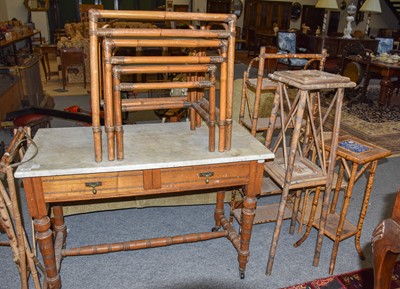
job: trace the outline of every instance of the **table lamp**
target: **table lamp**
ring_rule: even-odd
[[[324,35],[326,31],[327,20],[328,16],[328,11],[334,9],[338,9],[338,5],[336,0],[319,0],[316,4],[315,8],[321,8],[325,9],[323,22],[322,31],[321,31],[323,36]]]
[[[360,12],[367,12],[368,14],[367,21],[365,29],[364,35],[368,35],[369,25],[370,23],[371,13],[380,13],[382,12],[380,4],[380,0],[366,0],[360,9]]]

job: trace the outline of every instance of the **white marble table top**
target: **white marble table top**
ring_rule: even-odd
[[[244,128],[235,123],[233,127],[232,140],[232,147],[230,151],[219,153],[216,145],[216,152],[208,152],[208,127],[205,125],[191,132],[189,123],[182,122],[180,123],[166,123],[131,125],[124,126],[124,160],[107,161],[106,150],[105,133],[103,133],[103,161],[96,163],[94,159],[94,151],[92,127],[76,127],[39,129],[34,138],[38,148],[37,155],[31,160],[20,165],[14,174],[16,178],[94,173],[113,172],[200,165],[216,164],[256,160],[261,161],[274,158],[274,154],[267,149]],[[23,161],[29,160],[36,152],[35,146],[31,145],[26,153]],[[218,143],[218,132],[215,143]]]

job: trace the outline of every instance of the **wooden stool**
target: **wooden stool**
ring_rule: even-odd
[[[399,240],[400,236],[400,191],[399,189],[393,209],[391,218],[385,220],[378,224],[372,235],[372,247],[374,263],[374,289],[385,289],[390,288],[392,273],[397,258],[400,253],[400,244]]]
[[[84,55],[83,48],[79,47],[71,47],[69,48],[62,48],[60,51],[61,64],[63,83],[63,88],[65,91],[65,87],[67,82],[67,68],[71,66],[82,66],[83,68],[83,74],[84,88],[86,88],[86,70],[84,60]]]
[[[48,80],[49,80],[51,75],[59,75],[57,71],[52,72],[50,68],[50,66],[48,56],[49,53],[52,53],[56,55],[58,54],[57,45],[45,44],[44,44],[40,46],[42,56],[41,63],[42,61],[42,65],[45,75],[46,82]]]
[[[379,159],[389,156],[391,151],[372,144],[350,135],[339,136],[337,155],[337,159],[341,161],[338,175],[338,179],[335,190],[330,210],[328,215],[324,234],[334,241],[329,269],[329,273],[333,275],[337,255],[338,253],[339,243],[343,240],[355,235],[355,245],[360,258],[364,259],[360,243],[360,238],[364,220],[367,210],[377,165]],[[357,226],[355,226],[346,219],[346,215],[351,198],[354,185],[359,178],[369,167],[369,170],[367,183],[364,194],[364,197]],[[341,210],[340,215],[335,212],[340,188],[344,176],[345,170],[348,176],[348,184],[345,193]],[[326,150],[330,150],[330,142],[328,139],[325,143]],[[319,229],[319,221],[317,218],[313,225]],[[351,169],[350,169],[347,162],[351,162]],[[364,165],[359,169],[359,165]]]

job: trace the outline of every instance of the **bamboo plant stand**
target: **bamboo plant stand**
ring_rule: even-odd
[[[316,70],[299,70],[297,71],[277,71],[269,75],[271,79],[277,81],[278,85],[274,99],[274,104],[270,118],[270,125],[267,132],[265,145],[275,153],[274,161],[265,163],[264,168],[268,175],[282,190],[281,199],[277,214],[277,218],[269,255],[266,274],[271,274],[288,197],[290,191],[295,191],[291,220],[290,233],[294,233],[295,225],[300,204],[301,193],[303,189],[316,188],[312,209],[312,212],[316,210],[317,204],[322,187],[325,187],[325,194],[323,199],[322,210],[328,205],[329,195],[332,186],[340,122],[344,88],[356,86],[348,78]],[[324,123],[330,113],[334,114],[334,123],[331,142],[331,150],[329,155],[325,155]],[[336,93],[327,111],[323,114],[320,102],[320,93],[321,89],[335,89]],[[318,265],[323,236],[323,230],[325,226],[326,216],[322,215],[321,220],[321,226],[314,257],[314,266]],[[291,102],[287,93],[287,85],[298,89],[295,99]],[[277,137],[273,139],[278,114],[280,117],[281,129]],[[309,219],[306,232],[299,242],[304,241],[310,232],[312,223]],[[290,137],[286,135],[290,123],[293,128]],[[302,134],[302,124],[305,120],[306,125]]]

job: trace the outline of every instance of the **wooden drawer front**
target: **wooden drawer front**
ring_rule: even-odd
[[[195,187],[199,189],[204,189],[216,187],[232,186],[237,185],[242,185],[248,182],[249,179],[250,169],[249,163],[235,163],[233,164],[225,164],[210,166],[197,166],[181,168],[173,168],[161,170],[161,189],[184,190],[189,190]]]
[[[77,175],[49,177],[42,177],[43,192],[45,196],[45,200],[54,202],[56,201],[93,199],[111,197],[127,196],[139,192],[143,192],[143,171],[135,171],[133,172],[121,172],[98,174]]]

